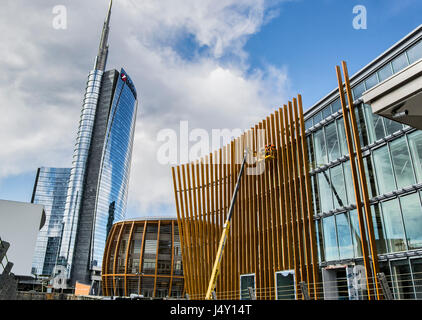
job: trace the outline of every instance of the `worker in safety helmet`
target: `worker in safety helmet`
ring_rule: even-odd
[[[276,150],[275,145],[271,144],[267,145],[265,147],[265,156],[269,156],[273,153],[272,152]]]

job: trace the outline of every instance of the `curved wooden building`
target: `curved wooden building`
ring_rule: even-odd
[[[146,297],[162,298],[167,297],[177,298],[184,295],[184,283],[180,240],[177,222],[175,218],[143,218],[138,220],[127,220],[116,223],[112,226],[108,236],[103,260],[102,271],[103,295],[108,296],[128,296],[132,294],[140,294]]]

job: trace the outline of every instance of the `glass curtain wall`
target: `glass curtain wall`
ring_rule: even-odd
[[[406,233],[407,244],[409,249],[416,249],[422,247],[422,210],[421,205],[420,198],[418,193],[414,193],[400,198],[401,207],[402,211],[404,224]]]
[[[415,170],[417,182],[420,183],[422,182],[422,131],[416,131],[408,135],[408,137],[409,145],[412,157],[412,162]]]
[[[368,186],[375,240],[378,254],[383,255],[422,248],[422,208],[421,201],[422,191],[415,192],[422,180],[422,131],[414,131],[409,127],[395,121],[373,114],[371,106],[362,103],[355,108],[359,136],[362,148],[365,173]],[[320,111],[306,121],[308,129],[312,128],[307,137],[312,184],[314,212],[316,216],[315,225],[319,261],[328,263],[344,259],[361,258],[362,254],[360,231],[357,210],[350,210],[349,205],[356,205],[350,162],[342,156],[349,154],[340,102],[337,98],[335,101],[322,107]],[[422,258],[417,258],[394,261],[389,259],[380,263],[392,286],[396,299],[422,298]],[[360,98],[363,92],[373,87],[412,63],[422,58],[422,41],[419,41],[377,70],[352,88],[354,100]],[[326,166],[323,171],[314,169]]]
[[[336,215],[336,224],[338,236],[339,253],[340,259],[348,259],[354,257],[353,245],[351,233],[351,225],[347,211],[346,213]]]
[[[56,264],[58,257],[63,229],[62,219],[63,220],[71,168],[51,168],[41,167],[38,170],[31,202],[36,204],[40,204],[44,206],[46,217],[46,221],[44,225],[38,233],[32,263],[32,274],[41,275],[51,275]]]
[[[409,186],[415,183],[415,179],[413,170],[410,156],[405,136],[395,140],[390,143],[390,148],[393,165],[397,184],[397,188],[400,189],[404,187]]]

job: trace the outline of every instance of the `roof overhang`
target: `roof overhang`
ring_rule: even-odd
[[[372,112],[376,114],[422,130],[422,59],[421,59],[392,76],[364,93],[362,97],[364,103],[371,105]]]

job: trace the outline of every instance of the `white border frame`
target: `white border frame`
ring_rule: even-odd
[[[243,277],[249,276],[253,276],[254,278],[254,288],[253,288],[256,292],[256,274],[254,273],[251,273],[247,274],[242,274],[240,275],[239,288],[240,288],[239,293],[239,299],[242,300],[243,300],[242,297],[241,279]]]
[[[280,300],[278,298],[277,281],[277,274],[288,274],[286,275],[292,274],[293,276],[293,281],[295,300],[297,300],[296,280],[295,277],[295,270],[293,269],[289,269],[291,270],[284,270],[276,271],[274,275],[275,293],[276,300]]]

